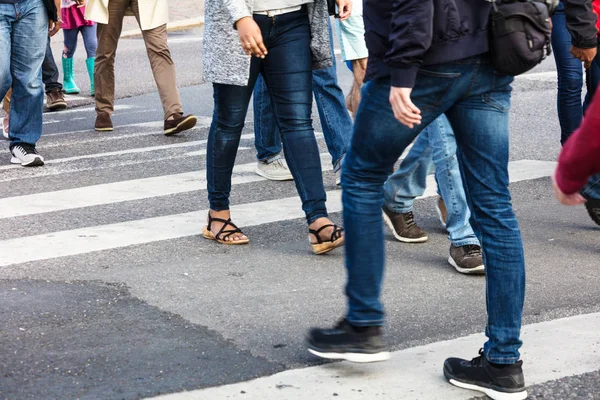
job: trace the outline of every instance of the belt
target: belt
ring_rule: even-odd
[[[302,5],[298,5],[300,6],[296,6],[279,9],[260,11],[255,11],[252,13],[260,15],[266,15],[270,17],[273,17],[277,15],[280,15],[293,12],[298,11],[302,9]]]

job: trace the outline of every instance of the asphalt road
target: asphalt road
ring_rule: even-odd
[[[284,200],[297,197],[293,183],[255,180],[251,112],[248,118],[236,164],[241,167],[231,200],[233,205],[250,205],[260,216],[270,207],[282,212],[265,223],[249,221],[244,229],[253,242],[249,246],[229,248],[205,240],[199,235],[205,219],[197,213],[208,208],[206,192],[200,183],[205,165],[206,140],[212,112],[212,88],[201,82],[201,31],[171,34],[171,50],[176,64],[184,109],[200,117],[196,129],[171,139],[161,135],[162,113],[141,39],[121,40],[117,57],[117,107],[114,133],[94,133],[92,99],[81,95],[71,103],[77,108],[44,115],[44,136],[37,147],[50,163],[42,169],[8,167],[7,142],[0,142],[0,213],[0,245],[0,390],[0,399],[133,399],[234,383],[291,369],[321,364],[306,352],[302,339],[309,326],[331,324],[344,313],[343,249],[321,258],[310,255],[303,219],[285,208]],[[485,324],[484,278],[460,276],[446,261],[449,243],[435,213],[433,196],[415,202],[416,220],[431,238],[425,245],[401,245],[388,233],[386,249],[388,262],[384,298],[388,313],[387,338],[394,351],[482,332]],[[515,210],[521,224],[527,257],[528,288],[525,312],[525,324],[600,312],[600,230],[591,223],[583,208],[566,208],[556,203],[547,177],[527,178],[511,185]],[[511,161],[535,160],[549,164],[557,158],[560,134],[555,110],[556,86],[551,59],[515,82],[511,118]],[[531,399],[600,399],[600,379],[597,371],[573,377],[566,370],[563,378],[532,387]],[[329,167],[323,173],[331,204],[339,194]],[[351,83],[349,71],[339,63],[340,84],[346,91]],[[77,54],[79,85],[85,85],[83,54]],[[115,185],[126,181],[130,186],[121,192]],[[322,154],[326,152],[324,140],[318,139]],[[55,55],[59,56],[60,44],[54,44]],[[138,185],[148,185],[145,195]],[[152,185],[142,179],[158,179]],[[259,218],[248,213],[247,221]],[[332,219],[342,220],[338,211]]]

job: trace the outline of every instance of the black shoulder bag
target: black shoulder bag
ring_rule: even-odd
[[[489,47],[492,64],[497,71],[503,74],[515,76],[523,73],[535,67],[552,52],[551,45],[551,27],[550,16],[558,4],[558,0],[490,0],[492,4],[489,21]]]

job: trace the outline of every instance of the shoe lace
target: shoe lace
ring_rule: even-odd
[[[483,348],[480,348],[479,351],[479,356],[472,359],[470,363],[474,366],[478,366],[481,365],[484,354],[483,353]]]
[[[407,228],[409,228],[415,225],[416,225],[414,218],[414,215],[412,211],[411,211],[404,214],[404,219],[407,225]]]
[[[34,146],[31,145],[26,143],[22,143],[18,145],[26,154],[38,154]]]
[[[475,245],[465,245],[464,248],[466,252],[465,257],[477,257],[480,255],[481,251],[479,246]]]
[[[281,159],[278,159],[272,162],[272,163],[275,167],[284,169],[286,168]]]

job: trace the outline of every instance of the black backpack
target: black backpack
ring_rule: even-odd
[[[523,73],[535,67],[552,52],[551,43],[551,27],[550,16],[558,4],[558,0],[491,0],[492,6],[490,14],[488,30],[489,34],[489,45],[492,64],[497,71],[503,74],[515,76]]]

